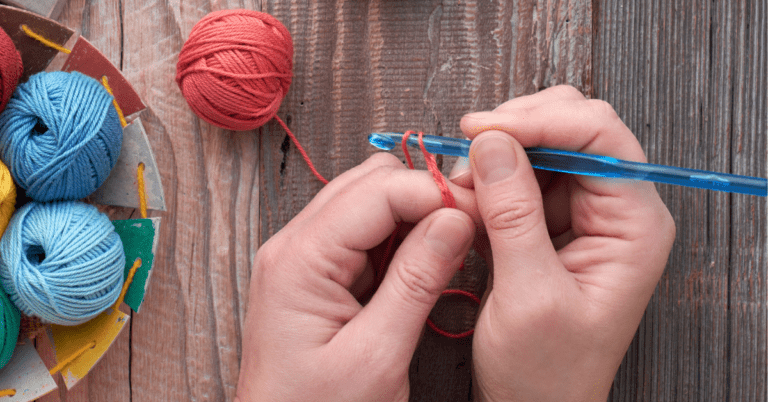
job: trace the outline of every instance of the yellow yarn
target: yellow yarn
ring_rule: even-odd
[[[16,188],[9,170],[6,165],[0,162],[0,235],[3,234],[15,210],[16,196]]]

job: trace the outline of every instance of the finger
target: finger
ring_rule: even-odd
[[[470,189],[474,189],[474,185],[469,158],[465,157],[459,157],[455,163],[447,179],[459,186]],[[536,170],[535,172],[537,180],[542,190],[549,185],[552,180],[554,171],[552,172],[541,170]]]
[[[609,154],[614,157],[640,162],[646,161],[643,151],[632,132],[626,127],[610,105],[600,100],[585,100],[580,102],[561,101],[537,108],[516,110],[507,113],[483,112],[467,114],[461,121],[461,129],[468,138],[473,138],[482,132],[493,129],[506,132],[514,137],[524,147],[544,147],[604,155]]]
[[[494,263],[494,285],[536,288],[535,284],[545,280],[552,275],[563,274],[563,270],[549,236],[545,219],[541,192],[532,168],[522,147],[510,136],[500,131],[489,131],[478,136],[470,148],[470,161],[472,165],[478,207],[490,241]]]
[[[581,152],[599,155],[605,155],[632,161],[643,162],[647,161],[640,145],[631,131],[626,127],[610,105],[601,100],[587,100],[579,102],[560,102],[547,106],[505,113],[484,112],[468,115],[462,119],[461,126],[468,138],[473,138],[484,128],[490,127],[510,134],[524,147],[542,147]],[[584,176],[575,176],[580,184],[595,192],[605,193],[617,189],[608,180]]]
[[[535,94],[517,97],[506,102],[494,109],[493,113],[508,113],[517,109],[528,109],[551,104],[552,102],[584,100],[586,99],[582,93],[574,87],[566,85],[558,85],[558,86],[547,88]],[[449,180],[460,186],[467,188],[473,188],[472,178],[468,158],[459,158],[456,162],[449,176]]]
[[[553,172],[541,170],[535,170],[536,178],[543,195],[546,220],[549,233],[552,238],[557,237],[569,230],[571,226],[570,213],[570,193],[568,183],[571,179],[570,175],[561,174],[553,175]],[[459,158],[449,176],[449,180],[458,185],[465,188],[474,189],[473,177],[468,158]],[[561,242],[557,249],[566,244]]]
[[[377,339],[386,339],[398,348],[393,353],[399,352],[410,358],[414,350],[428,315],[466,256],[474,237],[474,223],[468,215],[455,209],[440,209],[429,216],[417,225],[405,240],[395,255],[383,281],[371,300],[345,329],[357,333],[363,332]]]
[[[488,113],[463,120],[462,127],[471,131],[476,124],[471,122],[476,118],[485,125],[501,127],[525,147],[536,146],[583,152],[639,162],[646,162],[645,155],[636,138],[623,123],[610,105],[603,101],[590,100],[578,102],[558,103],[533,109],[516,111],[504,114]],[[666,217],[649,218],[651,211],[666,211],[653,184],[647,182],[611,180],[603,178],[573,175],[569,177],[579,185],[570,194],[570,219],[574,238],[588,235],[627,238],[636,238],[644,233],[654,233],[654,226]],[[556,234],[570,228],[563,226],[552,230]],[[558,197],[564,200],[564,193]]]
[[[341,190],[351,183],[366,175],[375,169],[382,166],[405,169],[403,163],[395,156],[390,153],[380,152],[371,156],[358,166],[348,170],[332,180],[325,186],[321,190],[312,200],[291,222],[299,222],[314,214]]]
[[[354,182],[338,193],[310,219],[305,222],[302,232],[306,234],[303,244],[314,249],[314,255],[322,256],[325,262],[326,275],[348,288],[359,273],[357,268],[364,266],[367,258],[366,250],[372,249],[390,236],[398,221],[417,222],[443,206],[441,194],[429,172],[395,168],[384,166],[376,169]],[[476,222],[480,222],[473,191],[448,183],[459,209],[473,216]]]
[[[559,101],[569,101],[586,100],[585,96],[577,89],[568,85],[560,85],[551,87],[530,95],[520,96],[505,102],[494,110],[494,112],[508,112],[515,109],[528,108],[533,108],[550,104]]]
[[[560,254],[567,269],[572,272],[585,272],[586,267],[601,266],[595,258],[607,263],[608,272],[592,277],[611,278],[616,283],[621,283],[634,288],[652,288],[661,272],[657,269],[611,270],[612,264],[655,250],[666,250],[674,236],[674,225],[670,223],[669,214],[651,183],[610,180],[601,178],[572,175],[570,180],[575,184],[569,197],[571,227],[563,226],[552,230],[554,235],[565,229],[557,239],[558,246],[563,246],[570,239],[574,242],[566,246]],[[589,100],[576,102],[558,102],[532,109],[514,111],[506,114],[496,113],[475,114],[462,120],[462,128],[467,130],[466,135],[470,137],[478,119],[482,126],[500,127],[526,147],[537,146],[584,152],[640,162],[646,162],[642,149],[631,131],[623,124],[610,105],[602,101]],[[613,239],[617,241],[596,241],[605,248],[599,251],[586,237]],[[590,253],[570,253],[570,250],[592,249]],[[551,194],[563,201],[566,194]],[[666,258],[666,253],[653,253],[661,258]],[[474,183],[479,198],[480,191]],[[554,203],[564,205],[561,201]],[[658,267],[664,264],[651,265]]]

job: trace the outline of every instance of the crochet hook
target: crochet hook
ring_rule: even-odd
[[[574,174],[612,178],[642,180],[705,189],[762,196],[768,196],[768,179],[723,173],[622,160],[611,157],[536,147],[525,149],[533,168]],[[468,157],[471,141],[462,139],[428,135],[424,135],[423,140],[426,151],[436,154]],[[386,132],[369,134],[368,141],[373,145],[383,150],[392,150],[402,141],[403,133]],[[419,147],[418,137],[414,135],[408,138],[407,145]]]

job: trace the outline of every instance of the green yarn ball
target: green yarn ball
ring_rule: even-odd
[[[0,340],[3,342],[0,345],[0,369],[10,361],[16,345],[20,329],[20,321],[21,319],[19,310],[12,304],[4,291],[0,288],[0,313]]]

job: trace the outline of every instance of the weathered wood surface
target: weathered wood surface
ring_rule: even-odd
[[[646,150],[649,159],[657,163],[765,177],[768,92],[768,3],[764,1],[695,2],[661,1],[626,2],[618,0],[601,2],[596,12],[593,64],[595,97],[611,102]],[[766,199],[660,185],[660,192],[676,220],[678,233],[670,262],[614,384],[613,400],[657,400],[768,401],[766,386],[766,297]]]
[[[588,0],[490,2],[486,1],[275,1],[135,0],[109,1],[69,0],[59,21],[83,34],[125,73],[149,107],[143,118],[163,176],[168,212],[162,213],[161,240],[152,281],[144,307],[89,378],[72,391],[49,396],[46,401],[137,401],[232,400],[235,391],[251,261],[259,245],[285,225],[321,188],[281,129],[273,122],[254,132],[228,133],[198,120],[187,106],[173,80],[178,52],[195,22],[214,9],[245,7],[269,12],[283,22],[293,34],[295,49],[294,81],[280,111],[325,176],[334,177],[373,154],[362,135],[373,130],[416,130],[458,137],[457,123],[463,113],[492,108],[509,98],[561,83],[573,84],[589,96],[609,100],[638,137],[652,162],[766,176],[768,8],[764,0],[707,2]],[[668,267],[615,382],[611,399],[669,401],[710,400],[755,401],[768,399],[766,361],[766,200],[660,185],[660,191],[678,223],[678,238]],[[427,331],[412,363],[412,401],[468,400],[471,388],[471,342],[443,339]],[[453,300],[442,302],[435,319],[456,330],[470,323],[474,306]],[[485,267],[474,261],[454,284],[479,291],[484,287]],[[113,209],[113,217],[137,216],[134,210]]]

